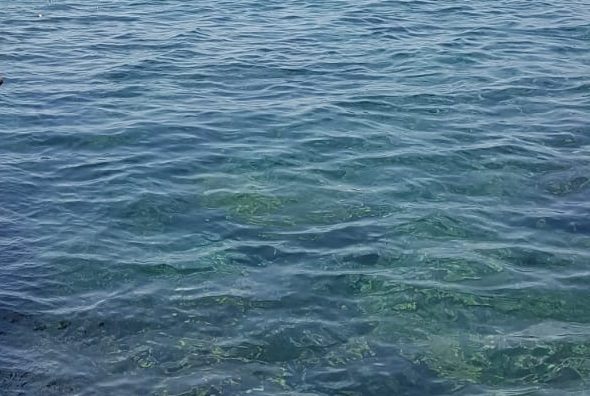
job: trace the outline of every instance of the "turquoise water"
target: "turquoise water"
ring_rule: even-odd
[[[586,1],[354,1],[350,0],[218,1],[5,1],[0,11],[0,70],[6,81],[0,88],[0,395],[527,395],[586,394],[590,380],[590,4]]]

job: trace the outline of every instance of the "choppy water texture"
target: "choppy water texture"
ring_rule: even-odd
[[[0,93],[0,394],[4,395],[505,395],[585,394],[590,385],[590,5],[585,1],[372,1],[354,0],[180,1],[5,1],[0,10],[0,72],[6,77]]]

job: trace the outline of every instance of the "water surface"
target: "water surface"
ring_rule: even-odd
[[[4,395],[529,395],[584,394],[590,380],[590,6],[587,1],[415,1],[315,0],[125,1],[3,1],[0,13],[0,71],[7,81],[0,89],[0,393]]]

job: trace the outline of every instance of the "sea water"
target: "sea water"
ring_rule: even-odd
[[[0,72],[6,81],[0,88],[0,394],[5,395],[494,395],[586,394],[590,381],[590,7],[588,1],[283,0],[165,1],[5,1],[0,2]]]

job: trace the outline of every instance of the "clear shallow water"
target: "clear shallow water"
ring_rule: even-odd
[[[8,395],[413,395],[474,394],[525,395],[584,394],[590,380],[590,11],[588,2],[470,1],[204,1],[196,3],[170,0],[165,2],[99,1],[4,2],[0,15],[0,71],[7,80],[0,90],[0,393]]]

